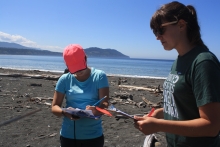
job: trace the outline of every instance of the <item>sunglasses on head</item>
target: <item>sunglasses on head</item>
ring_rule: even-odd
[[[156,37],[160,35],[163,35],[165,31],[165,26],[168,26],[169,25],[178,23],[178,20],[174,21],[161,24],[160,28],[156,30],[153,30],[153,34],[154,33]]]

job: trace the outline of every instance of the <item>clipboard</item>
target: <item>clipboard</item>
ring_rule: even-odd
[[[130,115],[114,107],[115,106],[111,104],[107,109],[109,111],[113,113],[116,113],[122,115],[127,118],[129,118],[135,120],[133,115]]]
[[[86,117],[87,118],[98,119],[102,116],[94,116],[94,113],[93,115],[92,110],[84,110],[76,108],[74,109],[63,108],[61,109],[72,115],[77,116],[81,118]]]

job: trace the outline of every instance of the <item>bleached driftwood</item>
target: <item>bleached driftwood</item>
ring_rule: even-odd
[[[158,92],[158,93],[163,91],[160,89],[160,85],[156,88],[152,88],[142,87],[127,85],[117,85],[121,88],[127,88],[139,90],[145,90],[154,92]]]
[[[31,101],[38,100],[40,101],[45,100],[51,100],[52,102],[53,98],[51,97],[46,98],[48,97],[33,97],[32,96]]]
[[[51,106],[51,103],[46,102],[45,100],[51,100],[52,102],[53,98],[51,97],[47,98],[43,97],[33,97],[29,99],[31,100],[29,101],[34,101],[38,103],[47,105],[47,106]],[[43,102],[44,103],[42,103],[42,102]]]
[[[0,106],[0,109],[10,109],[14,107],[10,105],[11,106],[5,106],[7,105],[3,106]]]
[[[10,74],[0,73],[0,76],[11,77],[23,77],[37,79],[41,79],[54,80],[58,80],[60,76],[56,75],[45,75],[47,74],[38,75],[24,74],[17,73],[15,74]]]

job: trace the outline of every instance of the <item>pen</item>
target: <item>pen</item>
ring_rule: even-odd
[[[93,105],[93,106],[97,106],[100,102],[106,98],[108,96],[105,96],[102,98],[94,104]]]
[[[152,117],[151,116],[153,113],[155,109],[156,108],[152,108],[148,115],[148,117]]]

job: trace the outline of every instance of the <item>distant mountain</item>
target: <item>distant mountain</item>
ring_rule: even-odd
[[[118,50],[112,49],[103,49],[96,47],[89,47],[91,48],[86,48],[85,51],[87,56],[90,57],[99,57],[106,58],[104,57],[109,58],[128,58],[130,57],[123,54],[122,53],[117,51]]]
[[[42,50],[30,49],[26,49],[12,48],[0,47],[0,54],[11,55],[39,55],[44,56],[42,55],[49,56],[62,56],[62,53],[58,52],[53,52],[46,50]]]
[[[28,47],[23,46],[19,44],[6,42],[0,42],[0,47],[11,48],[24,49],[31,49],[42,50],[40,49]]]
[[[0,54],[15,55],[40,55],[57,56],[62,56],[62,53],[60,52],[54,52],[46,50],[38,49],[31,48],[20,45],[15,43],[1,42],[0,43]],[[90,57],[108,58],[130,58],[130,57],[123,54],[114,49],[103,49],[96,47],[92,47],[84,49],[86,53],[87,56]]]

